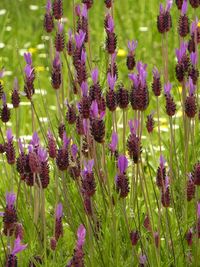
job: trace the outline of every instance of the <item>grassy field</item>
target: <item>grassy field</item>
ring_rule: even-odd
[[[198,116],[190,120],[185,117],[181,101],[182,84],[177,81],[175,73],[176,59],[175,48],[179,47],[180,39],[177,30],[180,13],[174,4],[171,11],[173,26],[164,41],[167,45],[169,81],[173,84],[172,92],[177,106],[176,115],[172,118],[166,115],[164,93],[159,99],[158,105],[151,89],[153,67],[157,66],[161,74],[161,80],[163,85],[164,63],[162,37],[158,32],[156,23],[160,4],[158,0],[124,1],[114,0],[114,22],[118,41],[117,52],[117,61],[119,76],[117,84],[123,82],[126,88],[130,90],[131,86],[126,65],[127,45],[128,40],[137,40],[136,59],[147,64],[147,80],[150,102],[148,108],[142,113],[133,111],[130,105],[125,112],[126,120],[121,109],[116,110],[116,121],[112,122],[114,117],[107,109],[105,120],[106,129],[104,145],[95,142],[91,158],[95,158],[95,166],[96,192],[92,201],[94,215],[88,216],[84,210],[81,189],[81,177],[76,181],[72,180],[68,171],[62,172],[57,168],[55,160],[49,159],[50,173],[50,184],[45,191],[38,186],[28,187],[20,178],[15,166],[7,164],[5,153],[1,155],[0,168],[1,175],[0,186],[0,211],[5,211],[5,192],[13,190],[17,195],[17,207],[18,221],[23,224],[24,232],[23,243],[28,244],[27,249],[18,255],[18,267],[32,266],[65,267],[73,255],[77,238],[76,233],[80,223],[86,227],[86,242],[84,246],[84,259],[86,267],[104,266],[109,267],[152,266],[200,266],[197,260],[200,254],[198,237],[194,234],[193,245],[189,247],[185,239],[185,234],[192,226],[194,233],[197,229],[196,207],[199,200],[199,190],[197,186],[195,199],[188,203],[185,195],[188,174],[199,159],[199,125]],[[18,153],[18,145],[16,141],[19,137],[26,142],[26,148],[32,137],[34,130],[38,132],[43,147],[47,146],[46,130],[51,129],[56,138],[57,146],[61,147],[62,141],[58,137],[57,130],[61,120],[55,91],[51,85],[51,51],[55,33],[47,34],[43,27],[43,22],[46,2],[37,0],[0,0],[0,69],[5,68],[4,76],[1,80],[9,104],[15,76],[19,79],[19,91],[24,91],[24,72],[25,62],[23,56],[25,52],[31,52],[36,75],[35,86],[34,107],[22,93],[20,107],[16,109],[11,108],[11,120],[5,124],[0,121],[1,133],[0,143],[4,143],[7,129],[12,128],[17,157]],[[128,119],[139,118],[141,135],[142,155],[139,164],[134,164],[130,158],[127,174],[130,181],[130,193],[126,199],[121,199],[115,189],[114,183],[115,177],[118,172],[116,160],[110,154],[108,147],[113,129],[113,125],[118,128],[119,146],[119,154],[123,153],[124,145],[123,138],[127,139],[129,134]],[[106,9],[103,0],[94,0],[93,6],[89,12],[89,21],[91,60],[88,65],[88,74],[95,66],[99,68],[99,79],[105,96],[107,88],[107,75],[108,55],[105,49],[105,39],[104,20]],[[170,179],[171,204],[169,208],[162,208],[160,193],[155,183],[160,154],[159,142],[162,142],[162,153],[166,160],[166,166]],[[70,77],[73,67],[71,58],[62,54],[63,91],[57,96],[63,108],[63,95],[76,106],[80,98],[79,94],[74,96]],[[63,220],[64,236],[58,240],[56,251],[50,250],[50,239],[54,233],[54,212],[57,201],[62,202],[64,211]],[[68,29],[73,29],[73,0],[63,0],[64,12],[63,19],[66,41]],[[13,246],[14,238],[5,236],[1,230],[0,235],[0,265],[8,267],[5,263],[6,255],[10,253],[9,245]],[[80,151],[83,139],[78,136],[75,125],[70,126],[64,119],[67,135],[78,146],[82,170],[85,158]],[[146,116],[154,111],[155,127],[153,133],[149,135],[145,126]],[[141,234],[137,246],[132,246],[130,239],[130,232],[137,229]],[[198,12],[189,6],[187,14],[191,22]],[[143,224],[147,213],[150,219],[150,230]],[[158,231],[160,236],[158,248],[155,244],[154,235]],[[34,217],[36,206],[38,210],[37,224]],[[42,264],[33,259],[37,256],[41,258]],[[146,259],[142,266],[141,255],[145,255]],[[92,81],[90,75],[87,82],[91,85]],[[3,229],[3,220],[0,220],[0,228]],[[86,45],[86,51],[89,56],[89,49]],[[14,180],[14,188],[10,185]],[[102,182],[106,176],[107,182]],[[35,265],[29,265],[31,260]],[[71,265],[81,267],[83,265]]]

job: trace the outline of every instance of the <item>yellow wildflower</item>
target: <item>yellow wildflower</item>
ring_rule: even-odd
[[[37,48],[34,48],[32,47],[28,49],[28,53],[29,51],[32,55],[33,54],[37,52]]]
[[[123,49],[119,49],[117,55],[117,56],[121,57],[125,57],[126,55],[126,51]]]

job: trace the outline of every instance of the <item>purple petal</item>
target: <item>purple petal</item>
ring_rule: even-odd
[[[12,251],[12,255],[15,255],[20,252],[26,249],[27,245],[23,245],[21,242],[21,240],[19,236],[16,240],[15,238],[14,247]]]
[[[3,217],[4,216],[4,212],[0,212],[0,217]]]
[[[190,54],[190,58],[193,66],[197,65],[198,60],[198,56],[197,52],[193,52]]]
[[[66,131],[64,131],[63,136],[63,149],[67,149],[70,142],[70,139],[67,138]]]
[[[91,109],[90,107],[91,115],[93,118],[98,118],[99,112],[98,108],[98,104],[96,100],[94,100],[93,102],[92,100]]]
[[[153,70],[152,71],[153,75],[155,79],[159,79],[160,77],[159,71],[158,71],[157,67],[154,66]]]
[[[51,0],[47,0],[46,9],[47,13],[50,13],[51,11],[52,5],[51,4]]]
[[[197,28],[198,22],[199,21],[197,17],[196,17],[194,21],[192,22],[190,30],[191,35],[195,33],[193,32],[195,32]]]
[[[118,134],[115,132],[112,133],[111,143],[109,145],[110,150],[114,153],[116,151],[118,143]]]
[[[32,138],[32,139],[30,143],[32,145],[36,147],[39,146],[40,142],[40,140],[37,132],[34,132]]]
[[[84,226],[81,224],[78,229],[77,232],[77,239],[78,237],[77,242],[77,247],[80,248],[84,245],[85,241],[86,234],[86,230]]]
[[[128,75],[129,79],[133,82],[133,86],[136,88],[138,88],[139,84],[139,82],[138,75],[137,75],[134,73]]]
[[[59,203],[56,208],[56,219],[58,219],[62,218],[63,214],[63,207],[61,203]]]
[[[133,40],[132,41],[128,41],[128,46],[129,52],[133,54],[134,53],[136,48],[137,48],[138,42]]]
[[[86,60],[86,51],[83,50],[85,49],[82,49],[81,54],[81,64],[85,64]]]
[[[91,75],[93,83],[96,84],[97,84],[98,80],[98,76],[99,72],[98,74],[98,68],[96,68],[93,70],[92,71]]]
[[[69,40],[72,41],[72,30],[70,28],[68,32]]]
[[[84,164],[84,168],[88,173],[92,173],[94,164],[94,159],[89,160],[86,164],[86,161]]]
[[[172,88],[172,84],[170,82],[166,82],[168,83],[164,84],[164,91],[166,95],[169,95]]]
[[[111,15],[110,17],[109,15],[108,20],[107,22],[108,24],[107,30],[111,33],[114,32],[114,21]]]
[[[117,53],[118,52],[114,52],[111,56],[111,61],[112,67],[116,61]]]
[[[169,12],[172,6],[173,2],[173,0],[167,0],[166,5],[166,11]]]
[[[128,161],[126,157],[127,156],[121,155],[120,155],[118,159],[118,168],[121,174],[125,173],[128,166]]]
[[[18,140],[18,142],[20,153],[23,153],[24,152],[24,148],[20,137]]]
[[[117,79],[115,74],[114,78],[112,75],[111,77],[110,71],[107,76],[107,81],[110,89],[113,90],[114,90],[114,87]]]
[[[33,74],[34,70],[31,66],[32,65],[26,65],[24,69],[25,74],[27,78],[31,78]]]
[[[170,177],[166,176],[165,181],[165,188],[166,190],[169,186],[169,178]]]
[[[81,48],[83,44],[85,39],[86,33],[84,33],[81,29],[78,34],[75,34],[75,40],[77,48],[81,49],[79,48]]]
[[[86,81],[84,81],[83,83],[82,81],[81,87],[82,91],[82,95],[85,96],[87,96],[88,92],[88,85]]]
[[[58,33],[61,34],[63,33],[64,26],[62,22],[59,22],[58,25]]]
[[[182,5],[181,14],[184,15],[186,14],[188,5],[187,0],[184,0]]]
[[[71,153],[74,160],[77,158],[78,148],[76,144],[72,144],[71,149]]]
[[[6,195],[6,204],[8,207],[9,208],[13,207],[16,200],[16,195],[12,192],[7,192]]]
[[[42,162],[46,162],[48,160],[48,156],[47,151],[43,148],[39,147],[37,152],[39,160]]]
[[[53,61],[53,66],[55,69],[60,68],[61,63],[60,60],[60,53],[56,51],[56,54]]]
[[[13,140],[12,130],[10,129],[9,128],[6,132],[7,141],[10,142]]]
[[[101,111],[100,116],[99,115],[100,120],[103,120],[106,114],[106,111]]]
[[[147,262],[147,258],[146,255],[142,254],[141,254],[139,258],[139,261],[141,265],[145,266],[146,262]]]
[[[81,6],[80,5],[76,5],[75,10],[77,16],[80,17],[81,15]]]
[[[139,124],[138,120],[134,119],[136,120],[129,120],[129,122],[128,122],[131,134],[135,134],[135,136],[139,125]]]
[[[83,17],[87,19],[88,13],[87,9],[87,5],[85,4],[83,4],[82,11],[82,17]]]
[[[160,157],[160,167],[163,169],[166,161],[165,160],[164,156],[162,154]]]
[[[29,64],[31,67],[32,63],[32,57],[30,53],[24,53],[24,58],[28,66]]]
[[[194,93],[196,88],[194,84],[193,83],[193,79],[192,81],[191,77],[189,77],[189,81],[186,83],[186,87],[189,88],[189,94],[191,97]]]

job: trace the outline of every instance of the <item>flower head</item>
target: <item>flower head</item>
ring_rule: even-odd
[[[18,144],[20,152],[21,153],[25,152],[24,151],[24,147],[22,143],[21,138],[18,139]]]
[[[58,219],[62,218],[63,214],[63,207],[61,203],[59,203],[56,208],[56,219],[60,220]]]
[[[81,85],[82,94],[83,96],[87,96],[88,92],[88,85],[86,81],[83,81]]]
[[[161,155],[160,158],[160,165],[161,169],[163,169],[166,161],[163,155]]]
[[[51,12],[52,4],[51,5],[51,0],[47,0],[46,8],[46,12],[49,13]]]
[[[85,49],[82,49],[81,54],[81,64],[85,64],[86,62],[86,55],[87,57],[86,51],[83,50]]]
[[[12,130],[10,129],[9,128],[6,132],[7,141],[10,142],[13,140]]]
[[[83,4],[82,11],[81,15],[82,13],[82,17],[86,18],[87,19],[88,14],[87,5],[85,4]]]
[[[118,143],[118,134],[115,132],[112,133],[111,144],[110,142],[109,147],[112,153],[113,152],[114,153],[116,151]]]
[[[111,15],[110,17],[109,15],[108,20],[107,22],[108,24],[107,30],[111,33],[114,32],[114,21]]]
[[[118,167],[120,174],[121,174],[125,173],[128,166],[128,161],[126,157],[127,156],[121,155],[120,155],[118,159]]]
[[[159,79],[160,78],[160,74],[156,66],[155,65],[152,71],[153,75],[155,79]]]
[[[37,132],[34,132],[32,138],[31,142],[29,143],[32,145],[36,147],[38,147],[40,143],[40,140]]]
[[[135,134],[136,135],[139,124],[138,120],[134,119],[136,120],[129,120],[129,122],[128,122],[131,134]]]
[[[84,165],[84,172],[87,173],[92,173],[94,164],[94,160],[92,159],[87,162],[85,160]]]
[[[60,53],[56,51],[56,52],[53,62],[53,66],[55,69],[60,68],[61,63],[60,60]]]
[[[182,42],[180,46],[180,49],[177,49],[175,50],[177,59],[179,63],[180,63],[183,57],[186,53],[188,45],[188,43],[186,42]]]
[[[71,148],[71,152],[73,159],[76,159],[77,158],[78,148],[76,144],[72,144]]]
[[[64,131],[63,136],[63,149],[67,149],[68,146],[70,142],[70,139],[67,138],[66,131]]]
[[[193,66],[195,66],[197,64],[198,60],[198,56],[197,52],[193,52],[190,54],[190,58]]]
[[[6,204],[8,208],[12,208],[13,207],[16,200],[16,195],[12,192],[7,192],[6,195]]]
[[[193,85],[193,81],[191,77],[189,77],[189,79],[187,83],[186,82],[186,86],[189,90],[189,94],[190,96],[193,95],[196,88],[194,84]]]
[[[29,64],[31,67],[32,63],[32,58],[31,53],[24,53],[24,58],[28,66]]]
[[[62,22],[59,22],[58,25],[58,33],[61,34],[63,33],[64,26]]]
[[[20,252],[26,249],[27,248],[27,244],[25,245],[24,246],[21,242],[20,236],[19,238],[18,236],[16,240],[15,238],[14,247],[11,254],[14,255],[15,255]]]
[[[39,160],[42,162],[46,162],[48,159],[48,155],[46,149],[45,149],[41,147],[39,147],[37,152]]]
[[[31,67],[31,65],[26,65],[24,69],[24,70],[26,77],[27,78],[32,79],[34,75],[34,68]]]
[[[187,0],[184,0],[182,5],[181,14],[182,16],[186,14],[188,6]]]
[[[96,100],[94,100],[93,102],[92,100],[91,109],[90,107],[91,116],[94,118],[98,118],[99,112],[98,108],[98,104]]]

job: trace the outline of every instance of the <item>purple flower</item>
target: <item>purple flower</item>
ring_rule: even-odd
[[[7,141],[10,142],[13,140],[12,130],[10,129],[9,128],[6,132]]]
[[[48,160],[48,156],[47,151],[43,148],[39,147],[37,152],[39,160],[42,162],[46,162]]]
[[[136,48],[137,48],[138,42],[133,40],[132,41],[128,41],[128,45],[129,53],[133,54],[134,53]]]
[[[169,176],[166,176],[165,181],[165,189],[166,191],[169,186]]]
[[[63,33],[64,26],[62,22],[59,22],[58,25],[58,33],[61,34]]]
[[[164,156],[162,154],[160,157],[160,168],[163,169],[166,161],[165,160]]]
[[[197,17],[195,19],[191,24],[190,32],[192,36],[194,34],[196,30],[198,25],[198,21],[199,21]]]
[[[32,141],[31,139],[30,144],[34,146],[34,147],[38,147],[40,143],[40,140],[38,135],[37,132],[34,132],[32,137]]]
[[[86,33],[85,33],[81,30],[79,30],[79,33],[75,34],[75,40],[77,48],[81,49],[79,48],[81,48],[83,44],[85,39]]]
[[[70,142],[70,139],[68,139],[65,131],[64,130],[63,137],[63,149],[67,149],[68,146]]]
[[[114,52],[111,56],[111,61],[112,67],[116,61],[117,53],[118,52]]]
[[[108,25],[107,29],[110,33],[114,32],[114,21],[112,17],[113,16],[109,16],[108,21],[107,20]]]
[[[152,71],[153,75],[155,79],[159,79],[160,78],[160,74],[156,66],[155,65]]]
[[[93,83],[96,84],[97,84],[98,80],[98,76],[99,72],[98,74],[98,68],[96,68],[93,70],[92,71],[91,75]]]
[[[177,59],[179,63],[181,62],[182,58],[186,53],[188,45],[188,43],[186,42],[182,42],[180,46],[180,49],[177,49],[175,50]]]
[[[159,7],[159,12],[160,14],[164,14],[165,11],[163,5],[161,3]]]
[[[138,72],[139,80],[142,86],[143,86],[146,84],[147,70],[146,72],[147,64],[144,64],[140,61],[138,61],[136,65],[137,70]]]
[[[198,60],[198,56],[197,52],[193,52],[190,54],[190,58],[193,66],[197,65]]]
[[[197,205],[197,215],[199,219],[200,217],[200,202],[198,202]]]
[[[0,212],[0,217],[3,217],[4,216],[4,212]]]
[[[32,57],[30,53],[24,53],[24,58],[28,66],[29,64],[31,67],[32,63]]]
[[[61,203],[59,203],[56,208],[56,219],[60,220],[58,219],[62,218],[63,214],[63,207]]]
[[[70,28],[68,32],[69,40],[72,41],[72,30]]]
[[[86,81],[83,81],[81,85],[82,93],[83,96],[87,96],[88,92],[88,85]]]
[[[116,151],[118,143],[118,134],[115,132],[112,133],[111,144],[110,142],[109,147],[112,153],[114,153]]]
[[[85,243],[86,231],[85,227],[81,224],[78,229],[77,232],[77,246],[78,248],[82,248],[82,247],[84,244]]]
[[[170,92],[172,88],[172,84],[170,82],[166,82],[168,83],[164,84],[164,91],[166,95],[170,95]]]
[[[12,192],[7,192],[6,195],[6,204],[9,209],[13,207],[16,200],[16,195]]]
[[[87,5],[85,4],[83,4],[82,11],[82,17],[83,17],[87,19],[88,13],[87,9]]]
[[[138,120],[134,119],[136,120],[129,120],[129,122],[128,122],[131,134],[135,134],[136,135],[139,124]]]
[[[85,64],[86,60],[86,51],[83,50],[85,49],[82,49],[81,54],[81,64]]]
[[[114,78],[112,75],[111,77],[110,71],[107,76],[107,81],[110,89],[113,90],[114,90],[114,88],[117,78],[115,74]]]
[[[194,84],[193,85],[193,81],[191,77],[189,77],[189,79],[187,83],[186,82],[186,86],[189,90],[189,95],[192,96],[193,95],[196,88]]]
[[[76,144],[72,144],[71,149],[71,153],[74,160],[77,158],[78,148]]]
[[[90,108],[91,116],[94,118],[98,118],[99,111],[98,108],[98,104],[96,100],[94,100],[94,102],[93,100]]]
[[[182,16],[186,14],[188,6],[187,0],[184,0],[182,5],[181,14]]]
[[[14,255],[15,255],[20,252],[26,249],[27,248],[27,244],[25,245],[24,246],[21,242],[20,236],[19,238],[18,236],[16,240],[15,238],[14,247],[11,254]]]
[[[51,11],[52,6],[51,1],[52,0],[47,0],[46,9],[47,13],[50,13]]]
[[[127,156],[121,155],[120,155],[118,159],[118,167],[120,174],[121,174],[125,173],[128,166],[128,161],[126,157]]]

